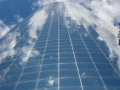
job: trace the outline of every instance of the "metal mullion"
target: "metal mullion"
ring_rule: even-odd
[[[16,44],[17,46],[17,44],[22,38],[29,30],[27,30],[24,34]],[[10,50],[9,51],[8,53],[5,58],[4,56],[4,60],[5,59],[11,51],[15,46]],[[4,51],[7,47],[3,50],[4,53]],[[9,43],[12,43],[13,39],[12,41]],[[24,26],[24,28],[25,28],[25,27]]]
[[[107,88],[99,72],[94,61],[93,60],[93,59],[85,43],[84,44],[84,40],[83,40],[81,35],[80,35],[79,31],[77,32],[79,33],[81,40],[82,38],[82,42],[83,42],[86,49],[92,61],[92,62],[94,65],[96,69],[96,70],[98,73],[103,84],[106,90],[107,90]],[[76,28],[78,31],[77,27]],[[75,24],[75,26],[76,26],[76,25]]]
[[[8,73],[6,72],[3,76],[1,80],[2,81],[6,75]],[[9,67],[10,68],[12,66],[16,59],[14,59],[12,63]],[[23,47],[22,47],[20,51],[21,51]],[[9,51],[8,55],[10,53]],[[25,32],[26,33],[28,30]],[[30,37],[27,39],[28,40]],[[25,41],[25,43],[26,43],[26,42]],[[24,45],[23,44],[23,46],[24,46]],[[11,51],[11,50],[10,49],[10,51]],[[17,56],[18,56],[18,55],[17,54]]]
[[[117,73],[119,75],[120,77],[120,75],[111,63],[108,59],[105,54],[96,42],[90,34],[89,32],[88,32],[91,37],[98,47],[102,53],[103,53],[107,60]],[[107,53],[106,52],[106,54],[107,54]]]
[[[60,37],[59,34],[60,29],[59,24],[60,24],[59,21],[60,23],[59,14],[59,9],[58,11],[58,90],[60,90],[60,48],[59,44],[60,40],[59,42]],[[58,6],[58,8],[59,8],[59,7]]]
[[[83,90],[83,87],[81,78],[79,70],[77,63],[75,54],[74,49],[73,47],[71,38],[68,27],[67,28],[68,32],[70,40],[70,41],[72,48],[75,61],[75,62],[77,69],[80,82],[82,90]],[[65,22],[66,26],[68,25],[66,24]],[[64,18],[65,20],[65,17]]]
[[[24,28],[25,28],[27,24],[23,26],[25,27],[21,28],[23,29],[19,31],[22,32]],[[13,34],[15,32],[14,30]],[[5,50],[4,48],[3,52]],[[11,43],[13,40],[10,42]],[[20,27],[20,26],[19,25],[19,27]],[[27,32],[27,31],[26,30],[26,32]],[[14,36],[14,38],[15,38],[15,37]]]
[[[114,69],[119,76],[120,76],[120,75],[117,70],[116,70],[112,64],[108,59],[105,54],[109,54],[108,53],[104,53],[97,43],[89,32],[87,30],[87,32],[95,43],[104,56],[105,56],[107,60]],[[103,47],[104,47],[104,46],[103,45]]]
[[[38,36],[36,41],[32,47],[31,51],[28,58],[28,60],[30,56],[32,52],[32,51],[34,48],[35,44],[36,44],[39,37],[42,31],[43,30],[41,30]],[[18,82],[17,81],[14,89],[15,90],[16,90],[16,88],[20,79],[23,74],[23,72],[26,66],[24,67],[23,68],[23,69],[19,77]],[[40,21],[40,19],[37,25],[38,27],[38,25]],[[41,17],[42,18],[44,15]],[[29,36],[29,38],[30,38],[30,37]],[[23,47],[24,47],[24,46],[23,45]]]
[[[38,76],[38,78],[36,82],[35,90],[37,90],[38,83],[40,76],[41,68],[42,70],[42,65],[44,58],[46,50],[47,44],[49,37],[50,32],[53,20],[53,16],[52,15],[52,19],[51,23],[48,34],[45,47],[44,52],[42,59],[42,61],[40,65],[40,70]]]
[[[24,20],[19,24],[12,28],[11,30],[6,33],[7,36],[10,32],[10,31],[15,32],[15,31],[20,24],[20,28],[23,24],[25,27],[26,23],[24,22],[27,20],[29,20],[30,16],[31,18],[34,13],[31,14]],[[5,38],[8,38],[3,36],[0,40],[0,42],[3,42],[3,40],[7,39]],[[37,11],[36,9],[35,13]],[[1,40],[2,38],[2,41]],[[24,25],[24,24],[25,24],[25,25]]]
[[[108,90],[100,74],[97,68],[95,63],[94,62],[90,53],[83,39],[82,38],[81,34],[79,32],[76,25],[74,24],[76,27],[77,32],[78,31],[79,35],[82,40],[82,42],[83,42],[86,49],[91,59],[93,64],[94,64],[95,68],[98,73],[103,84],[106,90]],[[71,10],[74,12],[72,9]],[[75,12],[74,14],[76,15]],[[76,17],[78,18],[77,15]]]

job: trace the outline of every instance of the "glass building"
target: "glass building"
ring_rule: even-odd
[[[34,12],[21,22],[13,28],[5,35],[0,39],[0,90],[120,90],[120,47],[118,44],[118,39],[117,37],[118,33],[118,29],[113,26],[108,24],[98,17],[78,4],[65,2],[56,2],[43,6]]]

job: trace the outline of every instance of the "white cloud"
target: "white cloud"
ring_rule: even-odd
[[[117,20],[120,19],[120,9],[119,11],[120,5],[120,0],[37,0],[37,1],[33,3],[33,7],[35,10],[35,7],[40,7],[42,5],[48,4],[54,2],[61,2],[59,1],[66,2],[66,1],[69,2],[80,3],[81,4],[88,9],[89,9],[95,14],[101,18],[108,23],[113,24],[114,23],[114,19],[117,18]]]
[[[4,0],[0,0],[0,2],[6,1]]]
[[[120,5],[120,0],[81,0],[80,3],[84,5],[83,6],[87,7],[87,8],[91,9],[92,12],[104,20],[108,23],[113,23],[114,18],[119,17],[120,19],[120,9],[119,11]]]
[[[14,18],[18,21],[16,22],[20,22],[24,19],[22,18],[18,15],[14,15]]]
[[[0,19],[0,38],[2,38],[9,30],[15,26],[15,24],[7,25],[5,24],[3,20]]]

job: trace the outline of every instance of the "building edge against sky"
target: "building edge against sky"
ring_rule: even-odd
[[[62,2],[56,2],[44,6],[37,10],[16,26],[8,32],[5,36],[0,39],[0,63],[1,61],[0,68],[0,90],[120,90],[120,47],[118,44],[118,29],[111,25],[109,25],[98,17],[93,14],[78,4],[74,3]]]

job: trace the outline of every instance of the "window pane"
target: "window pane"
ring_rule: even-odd
[[[78,77],[78,71],[76,70],[60,70],[60,77]]]
[[[60,87],[64,87],[75,86],[73,87],[77,86],[81,86],[79,78],[61,78],[60,81]]]

